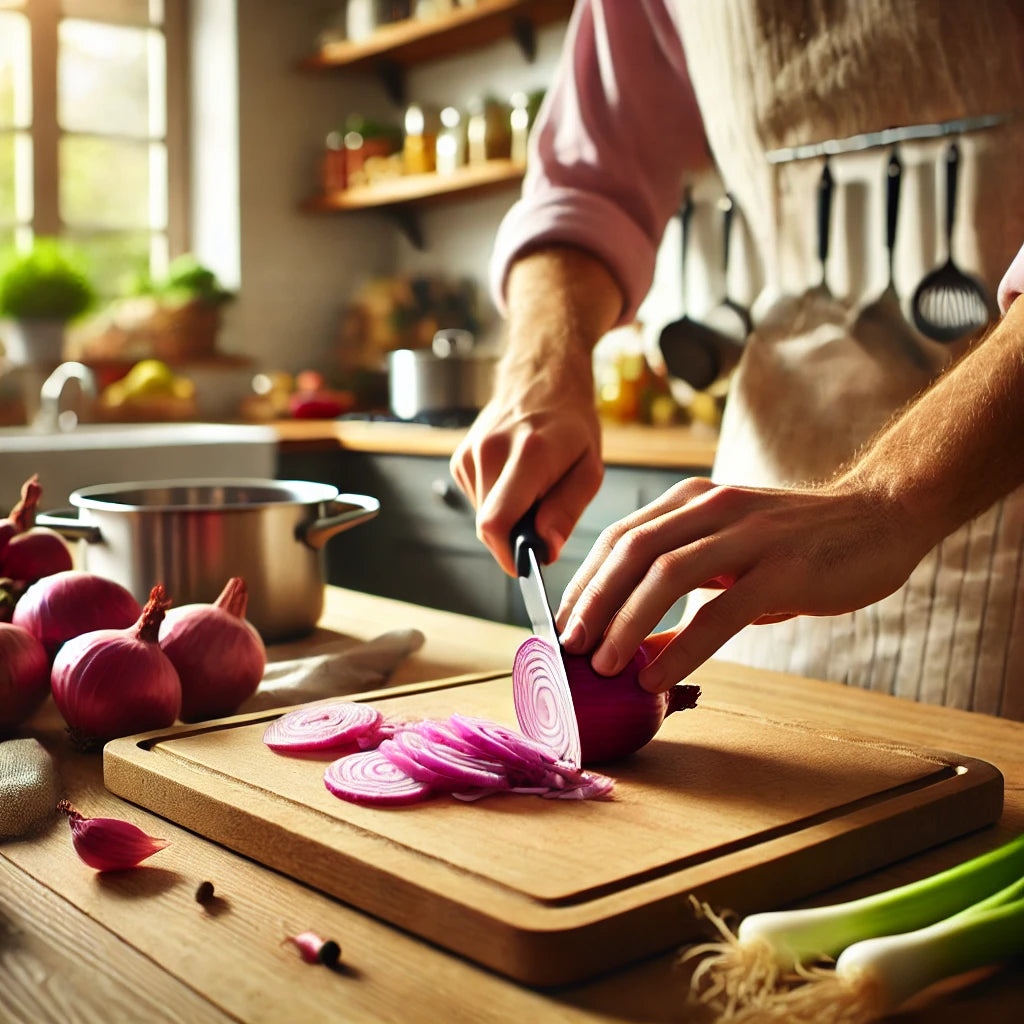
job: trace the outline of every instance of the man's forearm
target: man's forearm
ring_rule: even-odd
[[[1018,300],[985,338],[894,419],[833,483],[839,487],[850,486],[875,492],[909,513],[917,523],[925,550],[1024,482],[1024,301]]]
[[[510,270],[507,287],[508,317],[508,345],[503,361],[503,375],[519,379],[549,380],[562,367],[573,369],[557,385],[575,391],[582,387],[592,392],[591,353],[598,340],[616,324],[622,308],[623,296],[618,284],[601,261],[582,250],[569,247],[552,247],[534,252],[517,261]]]

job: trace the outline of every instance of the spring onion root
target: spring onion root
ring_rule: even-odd
[[[794,984],[819,975],[810,965],[822,961],[831,961],[856,944],[882,936],[893,936],[932,926],[962,912],[982,913],[987,897],[1001,905],[1015,901],[1004,888],[1024,877],[1024,834],[994,850],[922,880],[864,898],[831,906],[749,915],[735,932],[711,908],[692,899],[697,910],[715,926],[720,939],[687,950],[683,959],[702,958],[691,979],[692,998],[714,1008],[723,1019],[740,1020],[749,1012],[770,1013],[771,1007],[785,1005],[785,1013],[776,1019],[802,1019],[796,1016],[789,991]],[[857,990],[866,1005],[873,1005],[876,997],[863,994],[872,986],[867,982]],[[861,1008],[853,1008],[851,1020],[867,1020]],[[826,971],[827,979],[834,980],[833,972]]]
[[[772,1001],[756,1007],[750,1006],[728,1018],[731,1023],[757,1020],[761,1024],[817,1024],[823,1020],[843,1024],[868,1024],[896,1010],[912,997],[939,982],[1009,958],[1024,951],[1024,886],[1019,882],[997,895],[946,919],[914,931],[866,939],[850,946],[841,953],[833,970],[817,969],[805,973],[805,983],[777,994]]]

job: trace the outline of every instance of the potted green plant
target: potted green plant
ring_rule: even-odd
[[[85,270],[82,258],[67,242],[51,237],[37,237],[28,251],[10,249],[0,257],[0,317],[8,321],[4,343],[7,358],[14,365],[59,363],[63,357],[64,336],[66,324],[87,312],[95,303],[96,293]]]

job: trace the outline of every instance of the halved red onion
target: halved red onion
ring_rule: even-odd
[[[327,789],[336,796],[354,802],[375,805],[393,806],[414,803],[432,795],[434,791],[429,785],[416,781],[402,771],[378,750],[368,750],[341,757],[328,766],[324,774],[324,783]]]
[[[264,741],[271,749],[305,751],[353,745],[365,746],[369,740],[374,747],[383,716],[378,709],[369,704],[339,701],[310,707],[304,707],[285,714],[268,725],[263,736]]]
[[[648,664],[648,653],[642,646],[627,666],[615,676],[601,676],[592,669],[589,655],[568,655],[564,657],[539,637],[530,637],[517,649],[513,669],[513,694],[517,717],[524,733],[557,749],[563,749],[567,741],[560,736],[566,715],[571,712],[578,728],[581,758],[575,760],[562,756],[575,765],[601,763],[620,759],[644,747],[657,733],[667,715],[680,710],[696,707],[701,688],[691,684],[679,684],[667,691],[655,694],[644,690],[638,683],[639,672]],[[572,707],[567,709],[553,678],[560,658],[565,669],[572,697]]]
[[[581,764],[581,744],[576,712],[558,680],[562,659],[561,651],[538,636],[530,636],[516,651],[513,668],[513,697],[517,719],[521,728],[526,735],[551,749],[558,758],[576,765]]]

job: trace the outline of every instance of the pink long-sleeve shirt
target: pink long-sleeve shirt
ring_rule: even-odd
[[[690,82],[679,31],[664,0],[578,0],[569,23],[563,54],[531,139],[531,154],[521,197],[499,226],[490,266],[491,292],[500,310],[505,313],[505,286],[509,268],[522,254],[549,245],[571,245],[591,252],[607,266],[625,295],[619,323],[630,323],[652,282],[657,252],[666,223],[678,207],[684,173],[709,164],[700,111]],[[1003,313],[1024,289],[1024,245],[998,286],[998,302]]]

